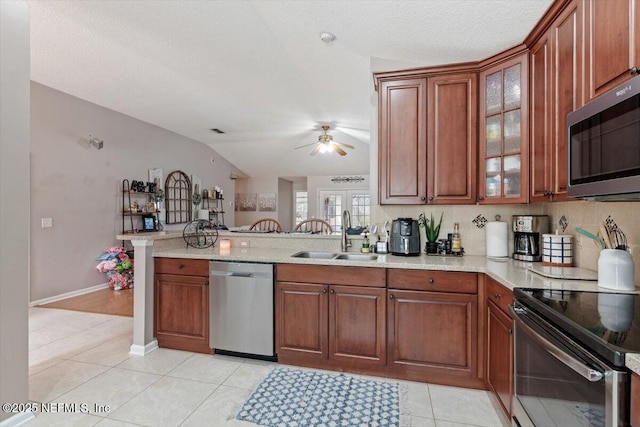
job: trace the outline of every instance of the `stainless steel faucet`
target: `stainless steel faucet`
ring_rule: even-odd
[[[342,214],[342,222],[341,245],[341,252],[347,252],[348,248],[352,246],[351,240],[347,238],[347,229],[351,227],[351,219],[349,210],[344,210]]]

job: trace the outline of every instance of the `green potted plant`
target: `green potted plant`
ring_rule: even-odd
[[[430,219],[426,219],[425,213],[420,213],[418,220],[420,227],[425,228],[425,232],[427,240],[425,248],[426,253],[429,254],[437,253],[437,241],[439,234],[443,217],[443,213],[442,213],[437,225],[431,212]]]

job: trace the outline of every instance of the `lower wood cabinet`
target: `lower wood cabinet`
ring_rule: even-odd
[[[337,370],[372,372],[386,364],[385,325],[386,313],[384,279],[385,269],[364,269],[356,267],[344,267],[339,278],[334,276],[336,267],[316,266],[278,265],[276,289],[276,345],[279,363],[320,367]],[[341,282],[341,286],[325,282]]]
[[[155,270],[154,283],[154,333],[160,347],[164,347],[203,353],[212,353],[209,343],[209,289],[208,260],[156,258],[154,264]]]
[[[640,376],[636,374],[632,374],[631,383],[631,404],[630,402],[631,410],[631,427],[640,427]]]
[[[309,360],[325,360],[328,356],[328,286],[320,284],[307,284],[284,282],[277,282],[276,287],[276,344],[279,361],[300,359]]]
[[[513,302],[512,292],[491,278],[487,278],[487,293],[488,297],[487,308],[487,386],[496,396],[506,414],[510,418],[512,410],[513,388],[514,350],[512,319],[508,312],[508,305]]]
[[[484,382],[479,380],[478,319],[477,273],[389,269],[388,274],[387,322],[388,340],[388,366],[392,376],[404,379],[476,388],[484,388]]]

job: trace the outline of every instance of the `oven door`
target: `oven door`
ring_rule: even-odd
[[[537,315],[516,302],[511,309],[514,320],[514,341],[515,345],[514,366],[513,426],[561,426],[565,427],[580,426],[591,426],[612,427],[629,425],[627,410],[626,372],[614,369],[593,356],[589,352]]]

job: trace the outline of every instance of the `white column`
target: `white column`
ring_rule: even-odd
[[[134,355],[143,356],[157,349],[158,343],[154,336],[153,326],[154,324],[154,289],[153,244],[153,240],[132,240],[134,251],[134,310],[133,341],[129,354]]]

